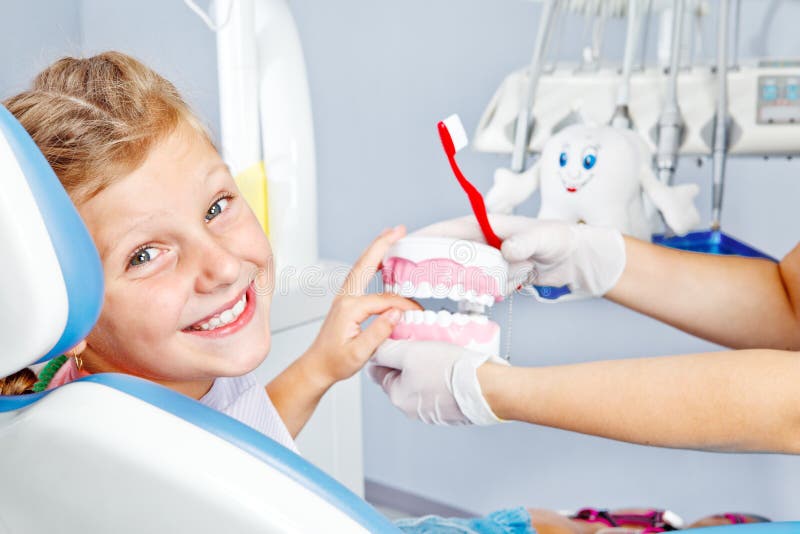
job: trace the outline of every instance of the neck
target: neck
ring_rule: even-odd
[[[172,390],[198,400],[210,390],[215,379],[202,379],[181,381],[177,381],[156,377],[150,376],[120,368],[113,364],[108,362],[87,346],[80,356],[83,361],[83,370],[91,374],[104,373],[114,373],[125,374],[149,380]]]

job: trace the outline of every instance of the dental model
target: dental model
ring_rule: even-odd
[[[499,356],[500,329],[498,324],[489,320],[484,311],[504,297],[508,266],[498,249],[475,242],[445,238],[409,236],[395,243],[387,253],[383,261],[383,282],[387,290],[406,297],[419,298],[449,299],[458,302],[459,312],[453,314],[445,310],[406,311],[392,333],[392,339],[446,341],[494,356]]]
[[[493,185],[486,197],[486,205],[491,213],[509,213],[541,187],[541,207],[537,218],[582,222],[593,225],[614,227],[624,233],[647,241],[658,228],[658,219],[654,207],[660,211],[666,224],[678,235],[683,235],[699,224],[700,217],[693,201],[699,189],[696,184],[669,186],[659,181],[651,169],[651,154],[643,140],[633,131],[619,128],[572,125],[562,130],[547,141],[536,164],[528,170],[519,174],[507,169],[496,169]]]

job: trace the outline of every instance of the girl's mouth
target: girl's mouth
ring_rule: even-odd
[[[256,297],[252,284],[251,284],[236,301],[222,311],[209,318],[204,319],[182,330],[183,332],[204,337],[223,337],[234,333],[238,331],[249,323],[253,316],[255,311]]]

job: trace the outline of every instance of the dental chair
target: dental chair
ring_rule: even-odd
[[[400,532],[371,506],[304,459],[251,428],[192,399],[145,380],[121,374],[95,374],[44,393],[0,397],[0,534],[53,533],[132,533],[179,532],[206,533],[317,533]],[[92,240],[60,183],[28,134],[7,110],[0,106],[0,249],[4,253],[0,265],[0,340],[0,376],[6,376],[33,363],[46,361],[68,350],[86,336],[99,316],[103,298],[102,267]],[[800,532],[800,522],[718,527],[713,533],[776,534]]]
[[[396,532],[396,528],[376,510],[307,461],[253,429],[194,400],[146,380],[119,374],[96,374],[47,392],[16,396],[0,396],[0,533],[128,533],[183,532],[203,533]],[[5,108],[0,107],[0,251],[0,302],[3,310],[0,322],[0,376],[6,376],[29,365],[48,360],[70,349],[86,336],[98,318],[103,298],[103,276],[100,260],[90,236],[56,176],[24,129]]]

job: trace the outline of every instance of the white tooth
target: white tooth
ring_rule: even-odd
[[[463,286],[459,285],[455,285],[451,287],[451,288],[448,294],[448,298],[455,301],[459,301],[463,299],[464,291]]]
[[[413,322],[417,324],[421,324],[422,323],[424,319],[424,315],[423,311],[419,310],[414,310],[413,313]]]
[[[215,328],[222,324],[219,318],[215,317],[211,318],[207,324],[208,324],[211,329]]]
[[[475,322],[479,324],[488,324],[488,317],[484,315],[475,314],[477,315],[471,315],[471,319]]]
[[[392,285],[391,284],[390,290],[392,293],[399,294],[400,292],[400,285],[396,283]]]
[[[409,281],[404,281],[400,287],[399,294],[406,297],[410,297],[414,296],[414,288],[413,284]]]
[[[408,310],[404,312],[403,318],[403,322],[408,323],[413,323],[414,317],[414,315],[413,310]]]
[[[429,282],[421,282],[417,288],[415,296],[418,298],[431,298],[432,294],[432,290],[431,286]]]
[[[233,313],[231,310],[226,310],[220,314],[220,320],[222,324],[226,324],[231,322],[234,320]]]
[[[469,318],[466,314],[457,313],[453,315],[453,320],[456,324],[461,326],[466,325],[469,320]]]
[[[472,303],[476,303],[477,296],[476,292],[472,290],[468,290],[465,294],[465,298],[468,302]]]
[[[495,300],[493,296],[489,295],[480,295],[478,298],[478,302],[483,305],[486,306],[492,306],[495,302]]]
[[[425,324],[432,325],[436,323],[437,316],[436,312],[429,310],[425,310],[424,313],[424,320]]]
[[[232,309],[233,315],[237,316],[242,313],[245,307],[245,302],[241,300],[240,301],[236,303]]]
[[[209,323],[204,323],[200,325],[200,328],[203,330],[209,330],[210,328],[210,327]]]
[[[449,295],[449,290],[446,285],[442,284],[437,284],[433,290],[433,298],[445,298]]]
[[[452,323],[453,320],[451,314],[445,310],[440,310],[437,315],[437,321],[440,326],[445,327],[449,327]]]

